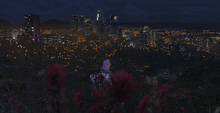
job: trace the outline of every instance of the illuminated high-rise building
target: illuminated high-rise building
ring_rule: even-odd
[[[84,25],[86,25],[91,24],[90,17],[84,17]]]
[[[80,23],[82,27],[84,24],[85,16],[84,15],[80,15]]]
[[[28,39],[32,42],[40,42],[40,26],[39,15],[34,15],[31,13],[28,14],[30,15],[26,15],[24,16],[25,22],[25,34]]]
[[[97,14],[96,21],[100,21],[101,19],[101,11],[99,10],[98,9]]]
[[[109,33],[113,35],[116,35],[117,33],[117,25],[116,25],[118,22],[118,16],[112,15],[110,15],[110,24],[109,29],[110,27],[110,32]]]
[[[156,31],[152,30],[150,33],[150,41],[155,41],[157,36],[156,35]]]
[[[97,12],[96,23],[97,23],[96,27],[96,31],[97,35],[100,35],[101,33],[101,11],[99,9]]]
[[[90,22],[90,17],[84,17],[83,24],[84,25],[82,25],[85,31],[85,36],[89,36],[87,35],[91,33],[89,32],[92,28],[91,21]]]
[[[72,15],[73,19],[73,23],[72,21],[73,24],[73,27],[78,27],[78,15]]]
[[[118,23],[118,16],[112,15],[110,15],[110,23]]]
[[[210,46],[213,45],[213,39],[209,38],[204,38],[203,41],[203,46],[204,50],[208,50],[212,47]]]

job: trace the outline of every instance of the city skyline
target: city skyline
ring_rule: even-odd
[[[27,2],[23,0],[17,1],[13,0],[9,0],[1,3],[1,7],[0,18],[1,19],[15,23],[24,23],[24,16],[31,12],[37,15],[39,14],[41,22],[46,21],[50,19],[54,19],[62,21],[71,22],[72,20],[72,15],[84,15],[91,18],[91,20],[95,20],[97,14],[97,10],[101,10],[103,14],[104,19],[109,19],[111,15],[117,15],[119,21],[127,22],[127,23],[136,21],[137,22],[151,22],[149,23],[158,22],[169,22],[192,23],[220,23],[220,16],[218,15],[218,11],[220,8],[217,3],[217,0],[211,1],[191,1],[187,0],[183,1],[178,1],[168,0],[164,1],[160,0],[142,1],[123,1],[119,0],[115,1],[100,1],[96,0],[90,1],[85,0],[81,1],[74,1],[70,0],[56,1],[51,2],[51,1],[34,0],[30,2]]]

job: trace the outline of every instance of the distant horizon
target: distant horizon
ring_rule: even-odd
[[[161,29],[159,28],[163,29],[172,28],[177,28],[181,29],[181,28],[186,30],[189,29],[214,29],[218,30],[220,27],[220,23],[192,23],[186,22],[188,23],[180,22],[152,22],[135,21],[131,22],[121,22],[121,24],[125,24],[123,25],[129,24],[127,25],[131,24],[135,24],[134,26],[138,27],[149,26],[153,28],[154,29]],[[62,22],[67,22],[69,21],[64,21],[52,18],[45,21],[39,23],[43,23],[46,22],[50,20],[54,20]],[[20,23],[11,23],[10,21],[6,21],[6,20],[0,19],[0,24],[1,22],[1,20],[8,22],[8,23],[13,24],[23,24],[26,22]],[[70,20],[69,24],[71,22]],[[120,22],[118,23],[120,24]]]
[[[174,21],[172,22],[168,21],[170,22],[162,21],[157,21],[159,22],[151,21],[147,22],[141,21],[126,21],[120,22],[119,20],[119,23],[178,23],[193,24],[220,24],[220,20],[218,23],[214,22],[213,23],[201,22],[180,22]],[[45,21],[43,21],[41,22],[46,22],[50,20],[55,20],[63,22],[71,22],[73,21],[69,21],[61,20],[52,18]],[[16,24],[22,23],[26,23],[24,22],[10,22],[10,20],[8,21],[0,18],[0,20],[7,21],[5,22],[12,23],[18,23]],[[93,21],[92,19],[91,21]]]

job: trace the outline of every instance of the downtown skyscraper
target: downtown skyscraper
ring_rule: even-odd
[[[30,41],[34,43],[39,42],[40,42],[40,26],[39,15],[33,15],[32,13],[28,13],[30,14],[24,16],[25,22],[25,34],[26,36],[29,40]]]

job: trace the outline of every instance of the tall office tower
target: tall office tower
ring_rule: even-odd
[[[78,27],[78,15],[72,15],[73,19],[72,23],[72,27]]]
[[[110,34],[115,35],[117,34],[117,25],[116,25],[118,22],[118,18],[117,20],[118,16],[112,15],[110,15],[110,27],[109,25],[110,29]]]
[[[91,22],[90,17],[84,17],[84,25],[89,26],[91,26]]]
[[[152,31],[150,27],[148,26],[144,26],[144,28],[142,30],[141,36],[141,40],[144,40],[144,43],[146,41],[145,45],[146,44],[149,44],[151,35],[152,35],[152,32],[150,31]]]
[[[85,16],[84,15],[80,15],[80,23],[82,27],[84,24]]]
[[[97,22],[96,27],[96,31],[97,35],[100,35],[101,33],[101,11],[99,10],[97,11],[96,24]]]
[[[130,40],[134,40],[134,30],[132,29],[130,29],[129,36]]]
[[[117,29],[117,34],[119,38],[122,38],[122,28],[120,26],[118,30]]]
[[[110,15],[110,23],[118,23],[118,16],[112,15]]]
[[[88,23],[91,27],[92,26],[92,22],[89,16],[88,19]]]
[[[213,45],[213,39],[209,38],[204,38],[203,41],[203,46],[204,50],[208,50],[211,49],[211,45]]]
[[[85,36],[89,36],[87,35],[90,34],[90,30],[92,29],[90,18],[91,17],[84,17],[84,19],[83,23],[84,23],[83,27],[85,31]]]
[[[151,31],[150,40],[151,41],[155,41],[156,39],[156,31]]]
[[[28,14],[30,15],[26,15],[24,16],[25,22],[25,34],[26,36],[29,40],[30,41],[34,43],[36,42],[40,42],[40,26],[39,15],[34,15],[31,13]]]
[[[100,21],[101,19],[101,11],[99,10],[98,9],[97,14],[96,21]]]
[[[114,15],[110,15],[110,23],[112,23],[114,19]]]
[[[85,18],[87,18],[83,15],[80,15],[80,26],[83,27],[84,27],[85,23]]]

